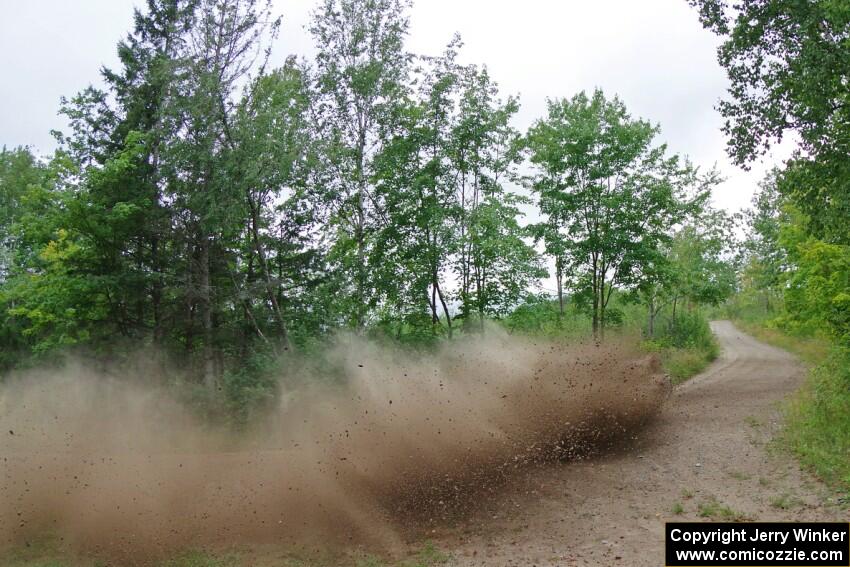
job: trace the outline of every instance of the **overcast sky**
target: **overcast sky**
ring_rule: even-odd
[[[546,97],[569,97],[580,91],[600,87],[609,95],[618,94],[633,114],[662,125],[662,138],[673,152],[688,154],[695,163],[706,168],[716,164],[727,179],[715,192],[715,204],[733,211],[747,205],[764,170],[786,154],[780,149],[746,173],[730,163],[724,152],[725,140],[719,129],[723,121],[713,108],[726,89],[726,77],[714,58],[718,39],[700,27],[696,13],[684,0],[419,0],[413,9],[409,49],[416,53],[439,54],[454,32],[459,32],[465,43],[461,59],[465,63],[485,63],[505,94],[519,94],[522,106],[515,125],[522,130],[544,114]],[[0,0],[0,146],[29,145],[42,154],[55,149],[50,130],[65,128],[65,122],[57,113],[60,96],[71,96],[91,83],[98,84],[100,66],[117,66],[115,43],[131,29],[133,6],[143,4],[143,0]],[[288,54],[310,55],[314,50],[305,26],[315,4],[314,0],[275,0],[275,8],[285,19],[272,61],[281,65]]]

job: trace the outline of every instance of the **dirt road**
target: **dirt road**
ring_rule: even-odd
[[[707,371],[676,389],[659,418],[650,429],[643,431],[628,450],[616,455],[551,468],[530,474],[520,486],[483,507],[458,536],[434,534],[439,546],[453,548],[457,566],[606,565],[657,566],[663,563],[663,523],[668,520],[699,521],[711,519],[796,520],[847,520],[846,511],[831,503],[827,490],[786,455],[771,449],[770,442],[779,429],[779,403],[801,384],[805,369],[788,353],[759,342],[736,329],[730,322],[722,321],[711,324],[723,348],[723,354]]]

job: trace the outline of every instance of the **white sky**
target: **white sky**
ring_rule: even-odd
[[[787,156],[787,148],[779,149],[747,173],[733,166],[725,155],[725,139],[719,129],[723,120],[713,108],[726,89],[726,76],[715,60],[716,37],[701,28],[695,11],[683,0],[418,0],[413,10],[409,47],[412,52],[438,54],[457,30],[466,42],[461,59],[468,63],[485,63],[505,94],[520,94],[522,107],[514,125],[523,130],[544,113],[546,97],[569,97],[579,91],[602,87],[608,96],[618,94],[633,114],[662,125],[662,138],[673,152],[687,154],[697,164],[709,169],[715,163],[727,180],[715,190],[714,203],[731,211],[746,206],[763,172],[777,160]],[[144,3],[140,0],[0,0],[0,146],[31,145],[37,152],[50,152],[55,147],[49,130],[65,128],[64,120],[57,113],[60,96],[71,96],[91,83],[98,84],[100,65],[116,67],[115,43],[132,27],[132,6]],[[284,24],[271,61],[281,65],[288,54],[309,55],[313,50],[311,39],[305,29],[314,0],[275,0],[276,10],[284,16]]]

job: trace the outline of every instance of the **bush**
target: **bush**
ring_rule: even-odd
[[[656,337],[645,342],[644,346],[647,351],[659,353],[664,369],[670,376],[674,384],[682,382],[704,370],[719,354],[719,346],[704,315],[698,311],[681,313],[675,320],[660,320]]]
[[[701,313],[697,311],[682,313],[667,326],[662,336],[668,338],[672,346],[679,348],[708,348],[715,345],[715,341],[707,320]]]
[[[850,409],[850,352],[836,348],[823,363],[813,368],[808,382],[789,404],[787,413],[788,419],[785,436],[789,445],[799,456],[802,462],[810,466],[830,484],[841,486],[845,491],[850,492]]]
[[[511,333],[552,338],[577,338],[590,335],[591,330],[591,319],[572,302],[568,302],[562,315],[558,302],[546,297],[530,297],[499,323]]]

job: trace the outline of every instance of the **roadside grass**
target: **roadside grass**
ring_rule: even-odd
[[[809,378],[804,386],[789,402],[786,407],[787,423],[781,440],[796,453],[804,464],[810,467],[829,484],[850,495],[850,408],[850,354],[835,350],[820,364],[811,369]]]
[[[682,313],[674,320],[670,318],[661,318],[654,338],[643,341],[644,350],[657,353],[661,360],[662,366],[674,385],[679,384],[700,373],[720,355],[719,345],[705,316],[699,309]]]
[[[728,471],[727,474],[735,480],[744,481],[750,480],[751,476],[749,474],[739,471],[734,471]]]
[[[448,554],[442,552],[435,548],[432,543],[428,543],[413,557],[399,563],[387,563],[377,558],[369,558],[357,563],[357,567],[435,567],[448,563],[451,558]]]
[[[790,352],[794,354],[807,364],[816,364],[821,362],[830,354],[832,347],[828,340],[818,337],[812,337],[790,334],[774,327],[768,326],[767,321],[759,323],[751,321],[744,321],[735,319],[734,324],[741,330],[763,342]]]
[[[684,513],[684,509],[683,505],[679,502],[677,502],[672,506],[671,511],[674,515],[680,515]]]
[[[714,496],[703,501],[698,504],[698,516],[711,519],[720,519],[728,521],[744,521],[749,519],[747,516],[734,510],[727,505],[721,503]]]
[[[161,567],[229,567],[238,565],[238,558],[234,555],[228,555],[217,557],[201,551],[189,551],[167,560],[161,563]]]
[[[850,409],[850,353],[834,345],[826,338],[792,334],[771,325],[769,320],[735,320],[735,324],[742,330],[762,341],[795,354],[809,367],[809,376],[802,388],[789,399],[782,409],[786,418],[782,434],[777,440],[781,448],[792,451],[803,464],[814,472],[829,485],[845,494],[845,502],[850,494]]]
[[[699,309],[682,312],[674,320],[669,313],[663,312],[656,319],[653,337],[648,338],[645,308],[615,293],[609,315],[612,326],[606,332],[612,335],[637,340],[643,339],[641,345],[643,350],[658,355],[665,373],[670,376],[673,383],[678,384],[702,372],[719,354],[719,345],[710,330],[705,314]],[[587,313],[572,303],[568,305],[563,316],[559,312],[557,303],[550,301],[525,304],[499,323],[512,333],[572,342],[590,339],[591,321]]]
[[[398,562],[389,562],[376,556],[367,556],[359,558],[348,557],[326,558],[318,560],[308,559],[277,557],[271,562],[248,560],[237,552],[221,554],[195,550],[186,551],[152,565],[152,567],[244,567],[250,565],[254,567],[328,567],[336,565],[363,567],[438,567],[450,562],[451,556],[439,550],[432,543],[426,543],[421,549],[409,558]],[[59,550],[54,541],[47,541],[22,548],[4,551],[0,558],[0,567],[112,567],[113,563],[91,558],[73,556]]]
[[[644,350],[655,353],[660,357],[663,369],[670,377],[673,384],[677,385],[682,383],[705,370],[719,355],[719,346],[712,339],[710,343],[687,347],[680,347],[670,346],[661,341],[643,341]]]
[[[66,552],[62,551],[58,540],[50,536],[46,536],[36,540],[28,541],[26,545],[13,548],[0,550],[0,567],[100,567],[104,564],[92,559],[88,559],[71,555]]]
[[[775,508],[783,510],[787,510],[801,506],[803,503],[800,499],[787,492],[785,492],[770,499],[770,505]]]
[[[703,371],[707,366],[717,358],[718,352],[716,348],[688,348],[686,349],[673,349],[664,356],[662,356],[662,363],[666,371],[671,377],[673,383],[677,384],[681,383]]]

